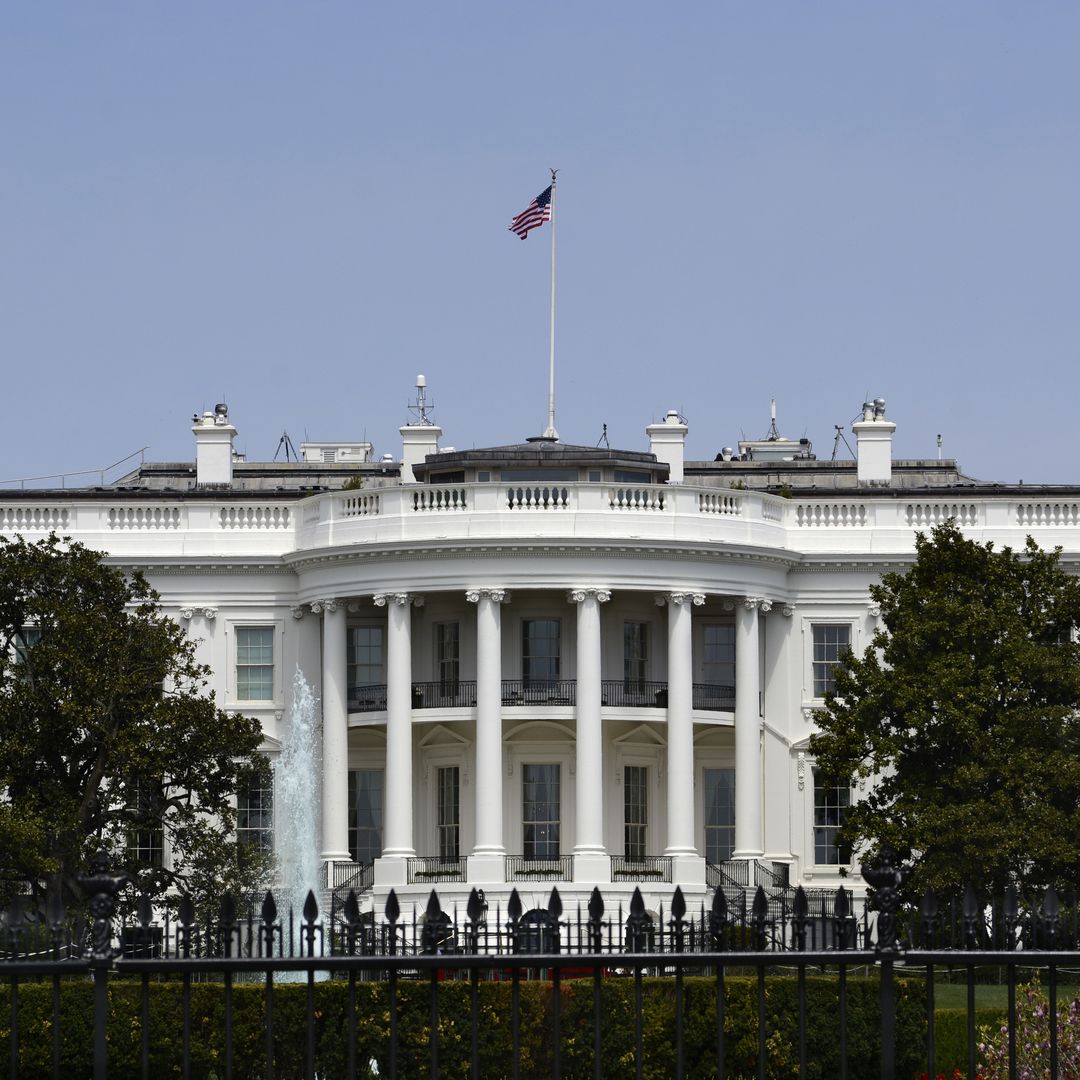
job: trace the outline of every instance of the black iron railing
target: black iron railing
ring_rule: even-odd
[[[612,879],[618,881],[655,882],[671,883],[672,879],[672,858],[665,856],[644,856],[638,857],[612,856],[611,861]]]
[[[537,880],[571,882],[573,878],[573,856],[559,856],[547,858],[537,858],[512,855],[506,857],[506,881]]]
[[[567,679],[553,680],[529,679],[531,680],[502,680],[502,701],[504,705],[511,706],[546,705],[574,705],[576,697],[576,681]]]
[[[705,711],[733,711],[735,707],[735,687],[731,685],[726,685],[707,683],[694,683],[692,689],[692,700],[694,709]]]
[[[426,856],[422,857],[412,857],[407,860],[407,879],[410,884],[430,882],[435,883],[462,882],[466,880],[467,859],[463,856],[455,857]]]
[[[476,707],[477,684],[475,680],[443,680],[439,681],[412,683],[412,705],[414,709]]]
[[[347,694],[348,702],[348,708],[350,712],[366,712],[385,711],[387,707],[387,684],[372,684],[359,686],[349,686]]]
[[[667,708],[667,681],[626,680],[603,680],[601,685],[602,705],[621,708]]]
[[[706,863],[706,883],[710,888],[715,888],[721,885],[729,885],[735,887],[747,887],[750,882],[750,861],[741,859],[721,862],[716,864]]]
[[[332,866],[331,887],[335,889],[354,889],[358,894],[372,888],[374,881],[374,862],[368,862],[334,862]]]

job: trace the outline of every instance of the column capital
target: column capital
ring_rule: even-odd
[[[313,614],[320,614],[324,611],[330,613],[336,612],[338,606],[338,602],[336,598],[325,598],[311,602],[310,607]]]
[[[302,604],[296,604],[291,606],[291,614],[294,619],[299,620],[303,618],[305,613],[304,608]]]
[[[493,603],[506,603],[510,602],[510,594],[506,589],[492,588],[478,588],[465,591],[466,602],[473,603],[478,603],[482,597],[490,599]]]
[[[581,603],[589,598],[594,598],[600,603],[604,603],[609,601],[611,597],[610,590],[599,588],[590,587],[588,588],[570,590],[567,595],[568,602],[575,603]]]
[[[773,601],[765,598],[746,595],[738,600],[747,611],[757,610],[764,614],[768,614],[773,609]]]
[[[398,606],[412,606],[420,607],[424,606],[424,598],[405,592],[390,592],[373,594],[373,602],[376,607],[384,607],[390,604]]]
[[[796,605],[792,603],[785,603],[781,609],[783,615],[788,618],[792,617],[796,609]]]
[[[216,619],[218,612],[217,607],[207,606],[203,611],[204,618],[209,621],[212,621]]]
[[[881,613],[881,608],[880,604],[872,600],[869,604],[867,610],[869,617],[876,619],[880,617]]]
[[[667,595],[671,602],[677,605],[698,606],[704,605],[706,597],[704,593],[698,592],[673,592]]]
[[[191,607],[180,608],[179,612],[180,618],[186,621],[190,621],[194,616],[194,609]]]

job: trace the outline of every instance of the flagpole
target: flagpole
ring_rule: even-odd
[[[555,427],[555,306],[556,284],[556,218],[555,209],[557,169],[551,169],[551,274],[550,295],[549,384],[548,422],[544,437],[558,440],[558,433]]]

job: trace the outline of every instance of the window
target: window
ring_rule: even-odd
[[[435,639],[436,667],[440,695],[457,695],[460,669],[459,623],[453,622],[436,624],[434,628]]]
[[[845,865],[851,862],[851,850],[838,846],[837,835],[846,818],[847,810],[850,805],[850,784],[838,782],[814,769],[814,862],[819,865]]]
[[[643,860],[647,852],[648,799],[648,769],[644,766],[624,766],[624,854],[627,859]]]
[[[349,771],[349,846],[352,859],[358,863],[369,863],[382,854],[384,773],[383,769],[362,769]]]
[[[717,864],[730,860],[734,851],[735,831],[735,768],[704,768],[703,773],[705,842],[706,863]]]
[[[558,680],[560,673],[560,619],[525,619],[522,624],[522,676],[525,687],[547,684]]]
[[[459,856],[460,815],[459,810],[459,767],[438,767],[437,774],[437,827],[439,846],[439,858],[445,860],[456,860]]]
[[[129,787],[128,798],[129,829],[127,839],[127,854],[128,858],[148,868],[161,868],[163,864],[163,829],[161,824],[162,804],[162,788],[160,782],[140,779],[132,782]]]
[[[522,482],[555,483],[576,482],[579,477],[578,469],[540,468],[523,468],[521,469],[502,469],[500,478],[505,482],[517,483]]]
[[[813,688],[815,697],[823,697],[834,689],[834,675],[836,666],[850,649],[851,627],[846,624],[813,624]]]
[[[648,624],[641,622],[624,622],[624,689],[628,692],[644,694],[647,674],[648,646]]]
[[[648,472],[632,470],[618,469],[614,469],[614,479],[616,483],[650,483],[653,475]]]
[[[347,679],[350,692],[361,687],[379,686],[385,684],[385,664],[384,627],[376,625],[349,627],[347,645],[348,663]]]
[[[523,825],[524,857],[528,859],[558,859],[560,852],[560,766],[556,764],[524,764],[522,769],[523,783]]]
[[[703,625],[702,680],[706,685],[714,686],[735,687],[735,626],[729,623]]]
[[[273,851],[273,788],[272,775],[268,772],[264,775],[254,774],[242,779],[237,796],[237,840],[242,845],[247,845],[262,851]]]
[[[253,701],[272,700],[274,696],[273,684],[274,660],[274,627],[240,627],[236,629],[237,701]]]
[[[28,651],[41,640],[42,634],[40,627],[34,626],[23,626],[15,633],[12,643],[14,651],[15,663],[26,664]]]

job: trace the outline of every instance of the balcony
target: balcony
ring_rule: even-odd
[[[501,701],[504,706],[572,706],[576,704],[576,680],[502,680]],[[628,709],[645,708],[666,708],[668,703],[668,685],[667,681],[603,680],[601,684],[602,706]],[[477,680],[444,680],[412,683],[412,709],[475,708],[477,703]],[[735,711],[735,687],[730,685],[694,682],[692,690],[692,708],[701,711]],[[387,684],[362,685],[348,688],[348,708],[350,712],[363,713],[385,711],[387,707]]]
[[[409,884],[464,882],[467,875],[466,870],[467,860],[464,856],[455,857],[426,856],[407,858],[407,880]]]
[[[665,856],[644,856],[638,857],[612,856],[611,861],[612,881],[655,882],[672,883],[672,858]]]
[[[523,880],[544,880],[573,881],[572,865],[573,861],[572,856],[560,856],[548,858],[531,858],[516,855],[506,857],[506,878],[508,882]]]

